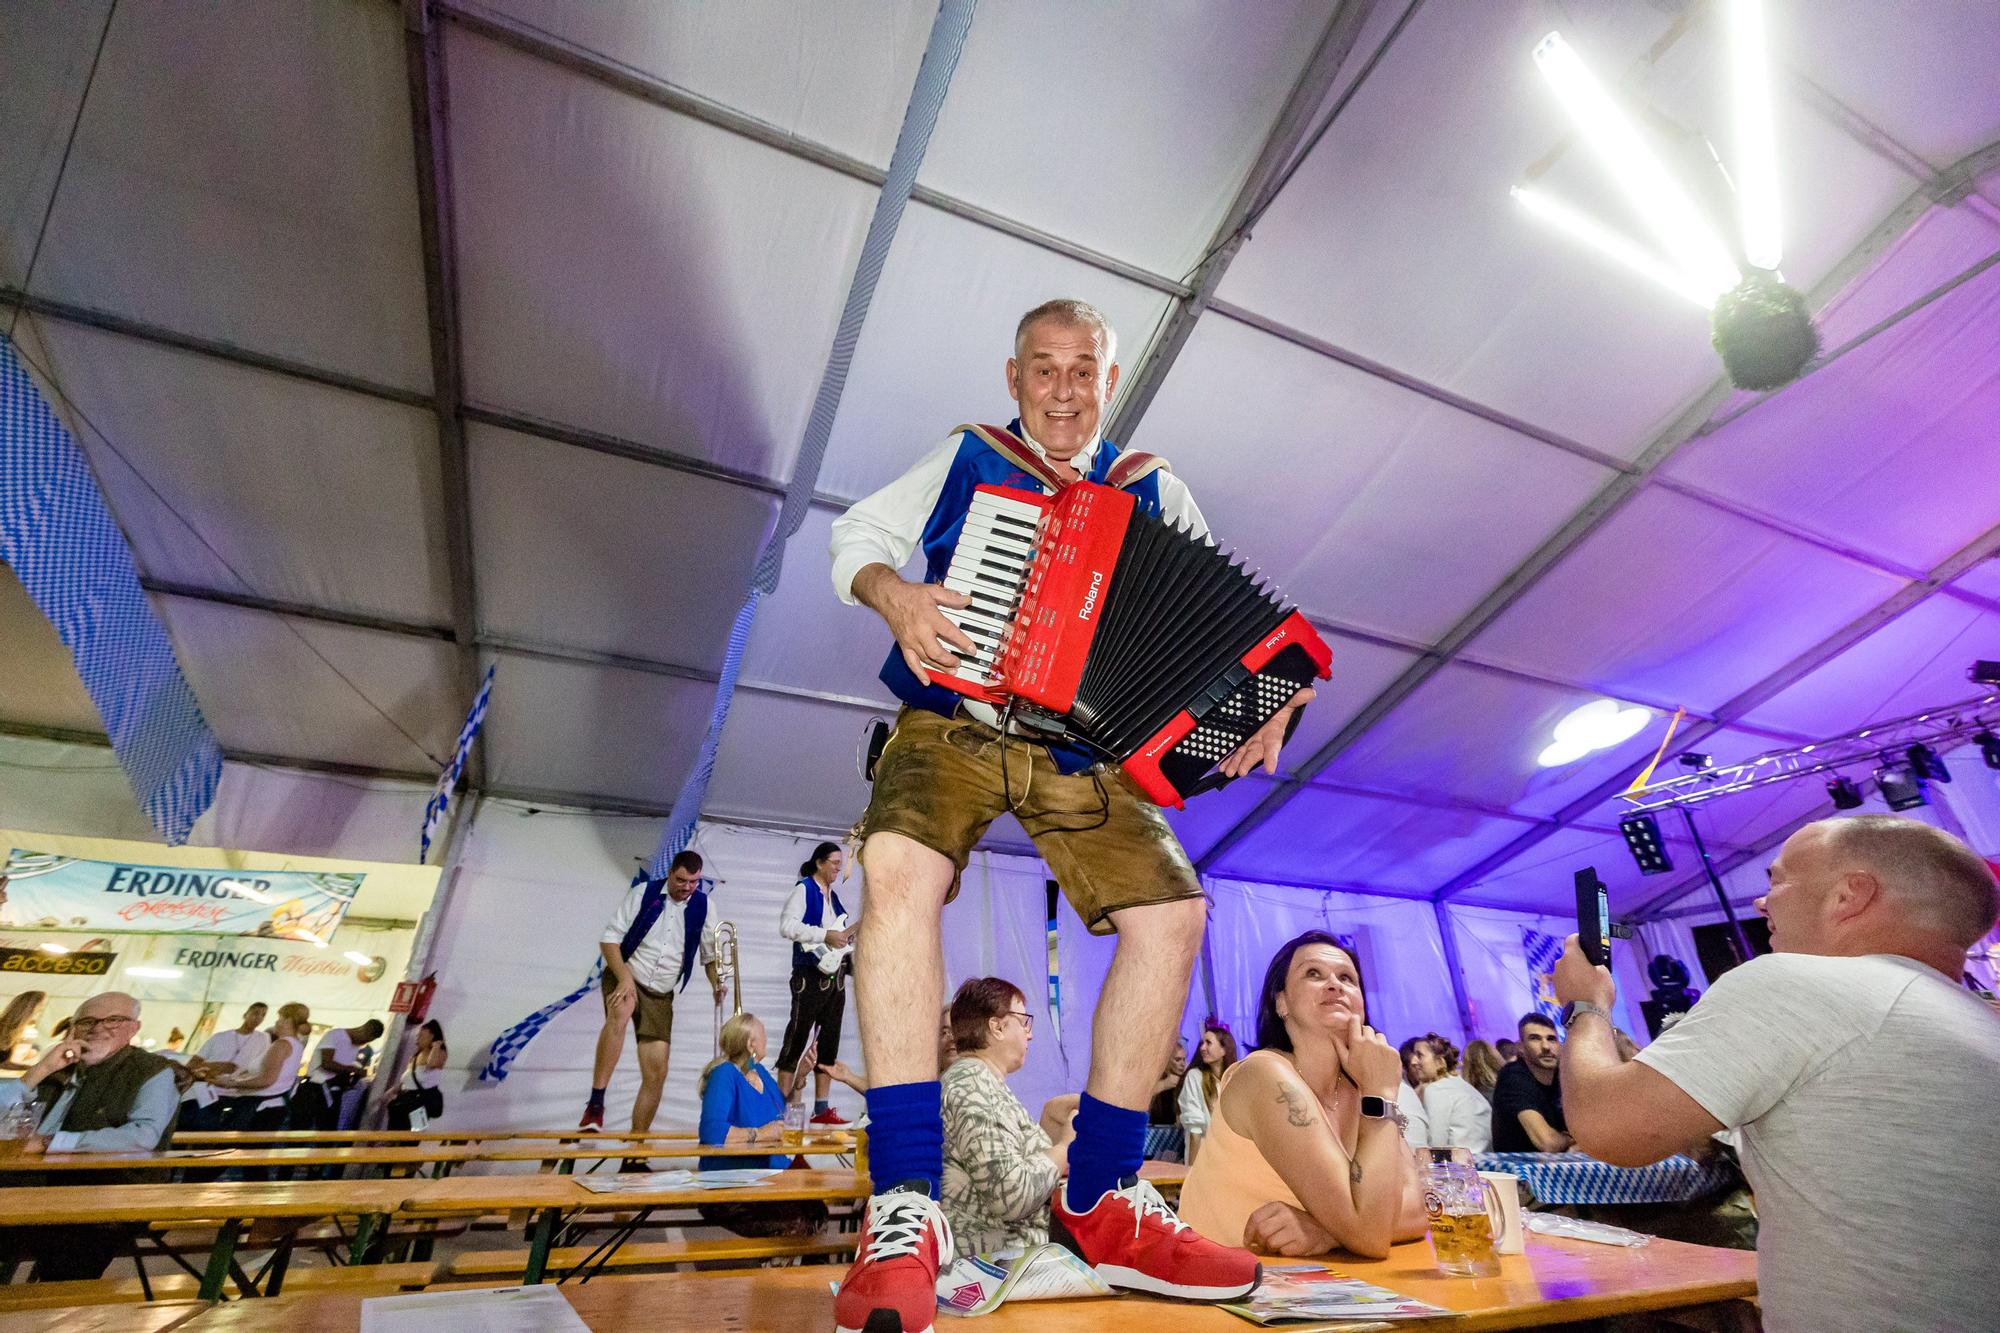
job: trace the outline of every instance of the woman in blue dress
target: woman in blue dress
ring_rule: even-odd
[[[702,1145],[782,1143],[784,1102],[775,1077],[762,1062],[768,1049],[765,1027],[754,1015],[739,1012],[724,1023],[720,1033],[720,1056],[703,1071],[699,1085],[701,1104],[698,1137]],[[811,1200],[778,1204],[715,1204],[700,1208],[704,1220],[740,1235],[759,1237],[815,1235],[829,1216],[825,1204]],[[704,1156],[698,1161],[701,1169],[785,1168],[787,1160],[783,1155]]]

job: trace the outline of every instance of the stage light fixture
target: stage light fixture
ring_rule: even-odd
[[[1623,816],[1619,822],[1620,829],[1641,873],[1648,876],[1670,872],[1673,868],[1671,857],[1660,833],[1657,818],[1649,813],[1637,813]]]
[[[1624,707],[1618,701],[1606,698],[1597,700],[1573,710],[1556,724],[1551,741],[1538,755],[1538,764],[1543,767],[1556,767],[1568,764],[1593,752],[1614,748],[1641,731],[1652,717],[1650,710],[1640,707]]]
[[[1862,806],[1865,798],[1861,789],[1855,782],[1843,777],[1836,777],[1827,782],[1827,790],[1835,810],[1852,810]]]
[[[1679,762],[1683,767],[1696,771],[1704,771],[1714,767],[1714,760],[1711,755],[1695,752],[1687,752],[1679,756]]]
[[[1986,766],[2000,771],[2000,736],[1996,736],[1991,730],[1983,730],[1971,738],[1981,751]]]
[[[1968,678],[1975,683],[1990,685],[2000,685],[2000,661],[1990,660],[1976,660],[1968,670]]]
[[[1922,780],[1948,783],[1952,781],[1948,768],[1935,749],[1922,743],[1910,745],[1905,752],[1911,770],[1916,777]]]
[[[1929,804],[1926,783],[1907,766],[1887,766],[1876,770],[1875,780],[1885,802],[1891,811],[1900,812]]]

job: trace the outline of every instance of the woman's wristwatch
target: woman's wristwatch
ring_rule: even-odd
[[[1400,1132],[1406,1128],[1407,1121],[1394,1099],[1370,1095],[1363,1095],[1360,1100],[1360,1114],[1362,1118],[1392,1121]]]

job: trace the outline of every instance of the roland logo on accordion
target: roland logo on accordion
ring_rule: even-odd
[[[1131,493],[1085,481],[1051,496],[993,486],[977,487],[944,584],[969,596],[970,606],[944,610],[976,644],[954,671],[931,673],[939,684],[1007,710],[1051,736],[1121,764],[1150,799],[1171,807],[1224,784],[1214,766],[1286,705],[1299,688],[1330,675],[1331,652],[1312,626],[1261,577],[1209,541],[1140,511]]]

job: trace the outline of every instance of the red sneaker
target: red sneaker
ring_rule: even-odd
[[[1090,1209],[1079,1213],[1067,1207],[1064,1188],[1059,1187],[1051,1200],[1051,1238],[1076,1253],[1114,1288],[1198,1301],[1229,1301],[1247,1296],[1261,1281],[1261,1265],[1251,1253],[1208,1240],[1180,1221],[1150,1183],[1128,1175],[1117,1190],[1102,1194]]]
[[[825,1110],[812,1115],[809,1124],[834,1127],[843,1127],[852,1123],[841,1116],[832,1107]]]
[[[587,1105],[578,1126],[579,1130],[601,1130],[604,1125],[605,1110],[602,1105]]]
[[[855,1262],[841,1283],[834,1302],[837,1333],[927,1333],[934,1325],[937,1272],[953,1258],[953,1242],[949,1225],[939,1206],[921,1189],[899,1188],[870,1198]]]

